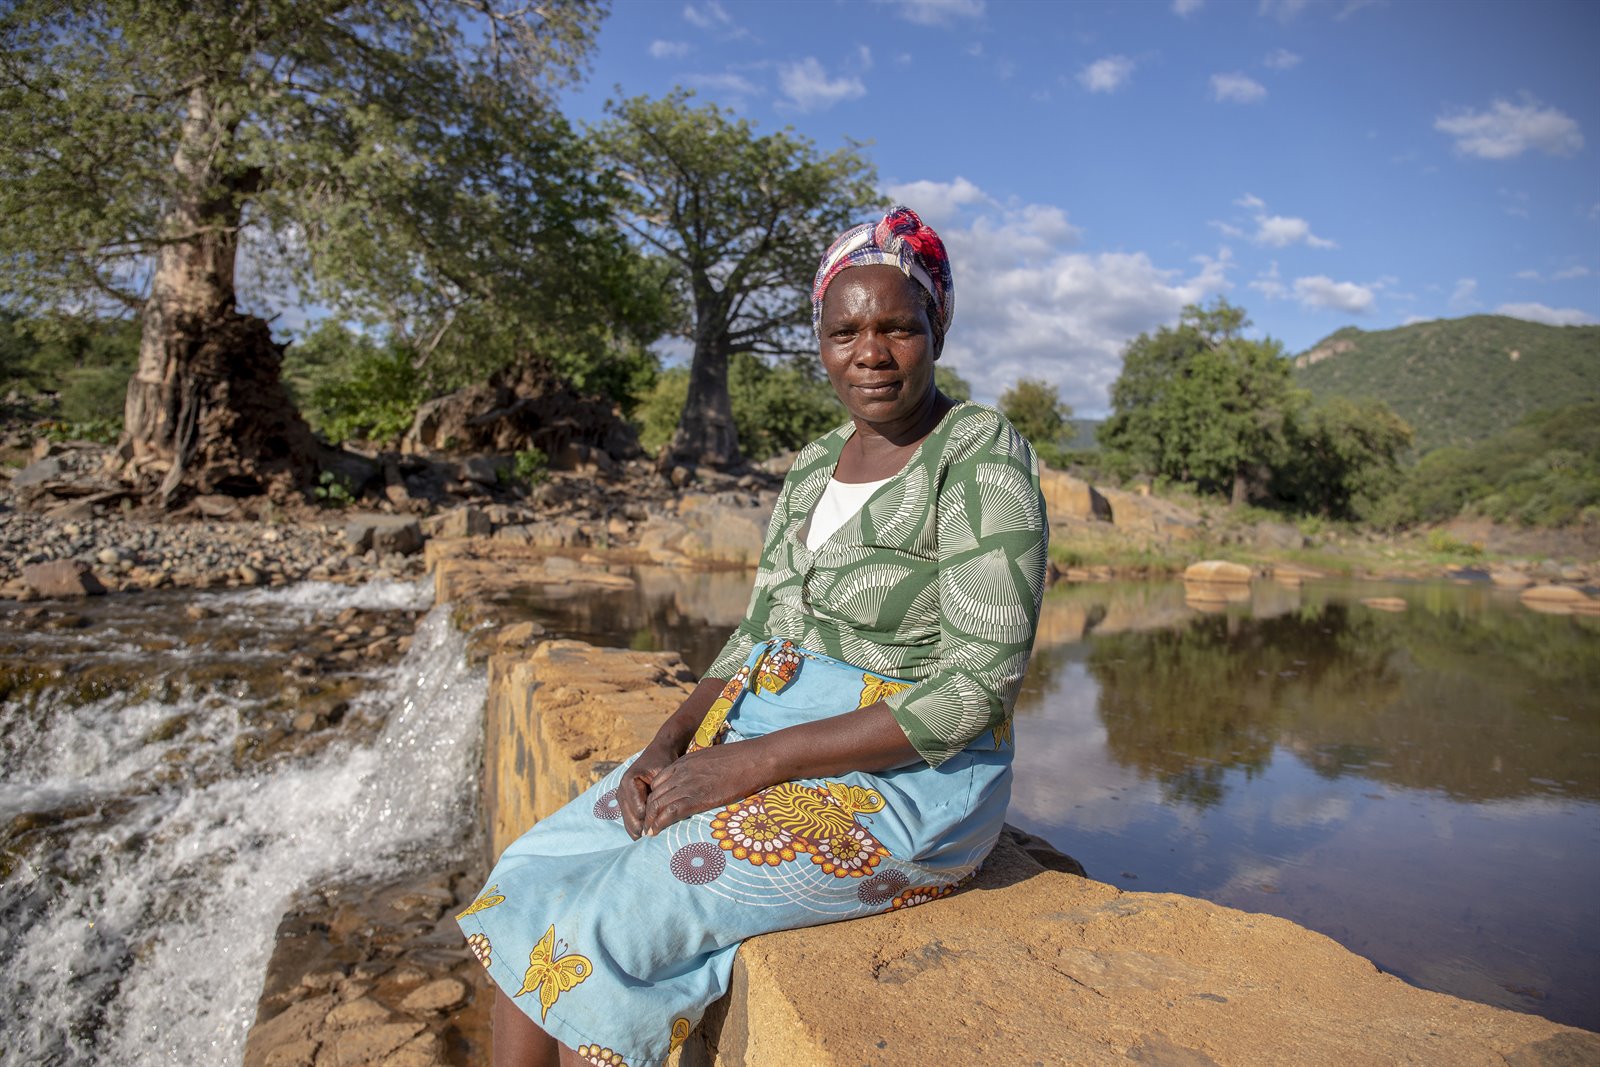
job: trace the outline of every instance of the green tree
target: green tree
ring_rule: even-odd
[[[316,448],[280,382],[280,352],[263,320],[239,312],[234,274],[242,238],[252,234],[255,266],[273,285],[297,279],[306,295],[378,305],[427,346],[473,302],[502,291],[488,274],[523,253],[550,267],[518,284],[542,289],[533,303],[563,314],[571,301],[569,261],[586,266],[596,229],[583,161],[549,103],[548,89],[578,74],[603,9],[582,0],[525,5],[495,0],[362,0],[338,5],[266,0],[245,3],[17,0],[0,13],[0,260],[9,274],[8,302],[21,307],[118,306],[141,316],[140,358],[126,395],[124,440],[130,475],[170,496],[180,484],[242,492],[307,482]],[[437,301],[412,307],[419,293],[437,293]]]
[[[1304,412],[1292,425],[1290,455],[1275,473],[1273,484],[1274,495],[1300,510],[1338,519],[1360,519],[1372,516],[1380,500],[1395,489],[1401,478],[1400,458],[1412,441],[1412,430],[1381,401],[1355,401],[1340,396]]]
[[[741,451],[748,459],[761,460],[781,452],[795,450],[842,423],[846,416],[829,381],[819,371],[814,357],[807,356],[784,357],[772,363],[751,353],[738,353],[729,360],[729,394]],[[636,412],[643,448],[654,453],[670,442],[688,394],[689,369],[677,366],[662,373]]]
[[[935,367],[935,383],[940,392],[951,399],[960,402],[971,401],[971,384],[954,370],[941,364]]]
[[[1071,416],[1071,408],[1059,398],[1058,387],[1039,379],[1021,378],[998,398],[1000,409],[1019,431],[1038,449],[1044,449],[1053,453],[1059,451],[1059,440]]]
[[[1234,503],[1243,503],[1287,457],[1291,419],[1305,399],[1290,383],[1290,366],[1276,340],[1246,341],[1241,334],[1249,324],[1243,310],[1219,299],[1212,307],[1186,306],[1176,328],[1162,327],[1155,335],[1141,334],[1125,349],[1122,373],[1111,389],[1112,413],[1099,430],[1098,441],[1122,465],[1230,496]]]
[[[810,350],[807,291],[820,253],[835,236],[880,200],[874,190],[875,173],[852,145],[821,157],[810,142],[786,130],[766,135],[714,105],[693,106],[692,93],[679,89],[658,100],[637,97],[610,104],[611,119],[595,130],[598,146],[626,184],[618,203],[623,222],[643,246],[670,262],[683,311],[678,331],[694,345],[685,400],[668,452],[672,461],[728,467],[740,461],[739,439],[728,387],[729,360],[737,353],[780,354]]]

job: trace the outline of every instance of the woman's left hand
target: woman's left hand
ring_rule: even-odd
[[[651,783],[642,828],[646,835],[653,835],[690,816],[742,799],[773,783],[762,780],[760,739],[714,746],[684,755],[660,771]]]

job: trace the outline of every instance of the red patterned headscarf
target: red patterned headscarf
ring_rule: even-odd
[[[931,296],[932,327],[941,339],[948,330],[954,311],[953,284],[948,254],[939,235],[908,207],[901,205],[893,208],[876,224],[863,224],[847,231],[834,241],[823,257],[814,280],[812,293],[814,333],[819,337],[823,301],[828,286],[839,273],[847,268],[872,264],[893,265],[920,286]]]

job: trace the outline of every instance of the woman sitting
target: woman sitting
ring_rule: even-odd
[[[639,755],[509,846],[460,924],[497,986],[494,1043],[496,1064],[656,1064],[685,1039],[706,1008],[726,991],[736,948],[748,936],[908,907],[948,894],[972,875],[998,838],[1010,793],[1013,705],[1030,654],[1046,570],[1046,524],[1034,454],[1005,418],[988,407],[949,400],[933,383],[953,309],[952,275],[942,241],[903,206],[840,237],[824,255],[811,295],[820,359],[851,419],[800,452],[777,499],[747,614],[699,685]]]

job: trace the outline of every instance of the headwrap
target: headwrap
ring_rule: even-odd
[[[932,297],[932,327],[939,337],[945,336],[953,316],[954,305],[952,276],[947,252],[938,234],[907,206],[894,206],[877,224],[863,224],[849,230],[836,239],[824,255],[814,279],[812,294],[814,332],[819,338],[823,301],[828,286],[841,271],[851,267],[875,264],[892,265],[918,284]]]

